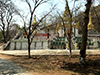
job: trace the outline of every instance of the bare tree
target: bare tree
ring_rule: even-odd
[[[26,23],[24,19],[23,18],[24,24],[24,28],[26,36],[27,34],[28,44],[28,57],[30,58],[31,57],[30,54],[30,47],[32,42],[35,35],[32,34],[35,33],[36,33],[36,28],[48,14],[53,10],[55,6],[44,16],[37,22],[33,24],[32,25],[33,16],[35,15],[35,11],[40,5],[48,2],[49,1],[51,0],[30,0],[32,1],[28,0],[24,0],[28,6],[29,8],[30,20],[29,18],[28,31],[26,28]]]
[[[82,35],[82,40],[80,54],[80,59],[79,60],[81,64],[85,64],[86,51],[87,39],[87,34],[88,36],[87,31],[88,33],[87,27],[89,20],[89,13],[92,2],[92,0],[87,0],[87,4],[85,5],[86,7],[86,9],[84,13],[84,22],[86,23],[83,24]]]
[[[1,18],[0,22],[1,20],[0,24],[0,28],[2,31],[3,36],[5,44],[9,39],[9,31],[11,23],[13,19],[14,15],[17,10],[15,8],[13,3],[9,0],[0,0],[0,20]]]
[[[70,56],[72,56],[71,51],[71,40],[72,28],[72,14],[69,8],[68,1],[69,0],[65,0],[66,2],[66,8],[68,12],[70,19],[70,32],[68,34],[68,40],[69,44]]]
[[[69,8],[68,0],[65,0],[66,4],[65,10],[63,16],[60,15],[58,12],[59,15],[62,21],[63,29],[64,29],[64,37],[67,37],[68,43],[69,44],[70,56],[72,56],[72,54],[71,54],[72,22],[74,21],[72,19],[73,19],[73,15],[72,14],[73,14],[73,9],[72,9],[72,13],[71,10]],[[66,34],[66,28],[67,28],[67,31],[68,33]],[[75,5],[75,2],[76,0],[74,1],[74,5]],[[74,8],[74,7],[73,8]]]

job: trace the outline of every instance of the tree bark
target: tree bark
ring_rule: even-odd
[[[84,22],[85,22],[83,26],[83,30],[82,35],[83,33],[82,37],[82,41],[80,53],[80,57],[79,61],[81,64],[85,64],[86,51],[87,39],[88,34],[86,33],[88,32],[87,28],[89,20],[89,13],[92,1],[91,3],[91,0],[87,0],[87,4],[85,5],[86,7],[86,9],[84,13]]]
[[[71,38],[72,34],[72,14],[69,7],[68,2],[68,0],[66,0],[66,4],[68,11],[70,19],[70,31],[68,36],[69,38],[68,37],[69,41],[68,39],[69,43],[69,47],[70,53],[70,57],[72,57],[72,54],[71,49],[72,51],[71,45],[72,40],[71,42],[71,40],[72,36]]]
[[[70,16],[70,30],[69,41],[69,47],[70,53],[70,57],[72,57],[72,52],[71,49],[72,51],[71,45],[72,41],[71,40],[72,36],[71,38],[72,34],[72,16]]]
[[[5,31],[5,28],[3,26],[3,31],[2,31],[4,43],[7,43]]]
[[[30,45],[31,47],[30,40],[30,35],[28,35],[28,57],[31,58],[30,51]]]

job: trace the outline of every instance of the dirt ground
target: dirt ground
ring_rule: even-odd
[[[5,43],[0,43],[0,47],[1,46]]]
[[[28,56],[18,56],[4,55],[0,54],[0,58],[4,58],[12,61],[20,66],[24,69],[30,72],[34,75],[100,75],[100,55],[91,56],[87,55],[89,56],[86,56],[86,63],[87,63],[85,67],[84,65],[84,67],[79,64],[79,56],[74,56],[71,58],[68,56],[51,56],[53,55],[45,56],[46,55],[42,56],[32,56],[29,60]]]

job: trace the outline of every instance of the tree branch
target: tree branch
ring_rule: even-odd
[[[96,10],[95,7],[93,7],[97,17],[99,23],[99,19],[100,20]]]
[[[3,29],[3,25],[0,24],[0,28],[1,26]]]
[[[50,14],[55,7],[57,5],[53,5],[55,6],[50,10],[52,11],[50,11],[43,17],[42,17],[36,25],[34,25],[33,29],[30,34],[32,34],[36,28],[36,26],[37,26],[41,23],[44,18]],[[31,43],[32,43],[34,36],[31,38]]]
[[[37,26],[41,23],[44,18],[50,14],[55,7],[57,5],[53,5],[55,6],[43,17],[42,17],[36,25],[34,25],[33,29],[37,28],[35,27]],[[30,33],[32,34],[34,30]]]
[[[8,26],[10,24],[12,19],[13,19],[13,18],[12,14],[11,17],[9,21],[8,22]]]
[[[0,28],[1,31],[4,29]]]
[[[1,13],[1,21],[3,25],[4,28],[5,24],[4,21],[3,23],[4,17]]]
[[[30,3],[29,4],[28,0],[25,0],[29,7],[30,12],[32,12],[32,9]]]

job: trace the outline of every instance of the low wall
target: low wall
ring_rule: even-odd
[[[9,50],[27,50],[28,48],[28,41],[24,41],[16,40],[18,41],[15,40],[13,41],[11,41],[10,48]],[[48,41],[33,41],[31,45],[31,49],[47,49],[48,47]]]

